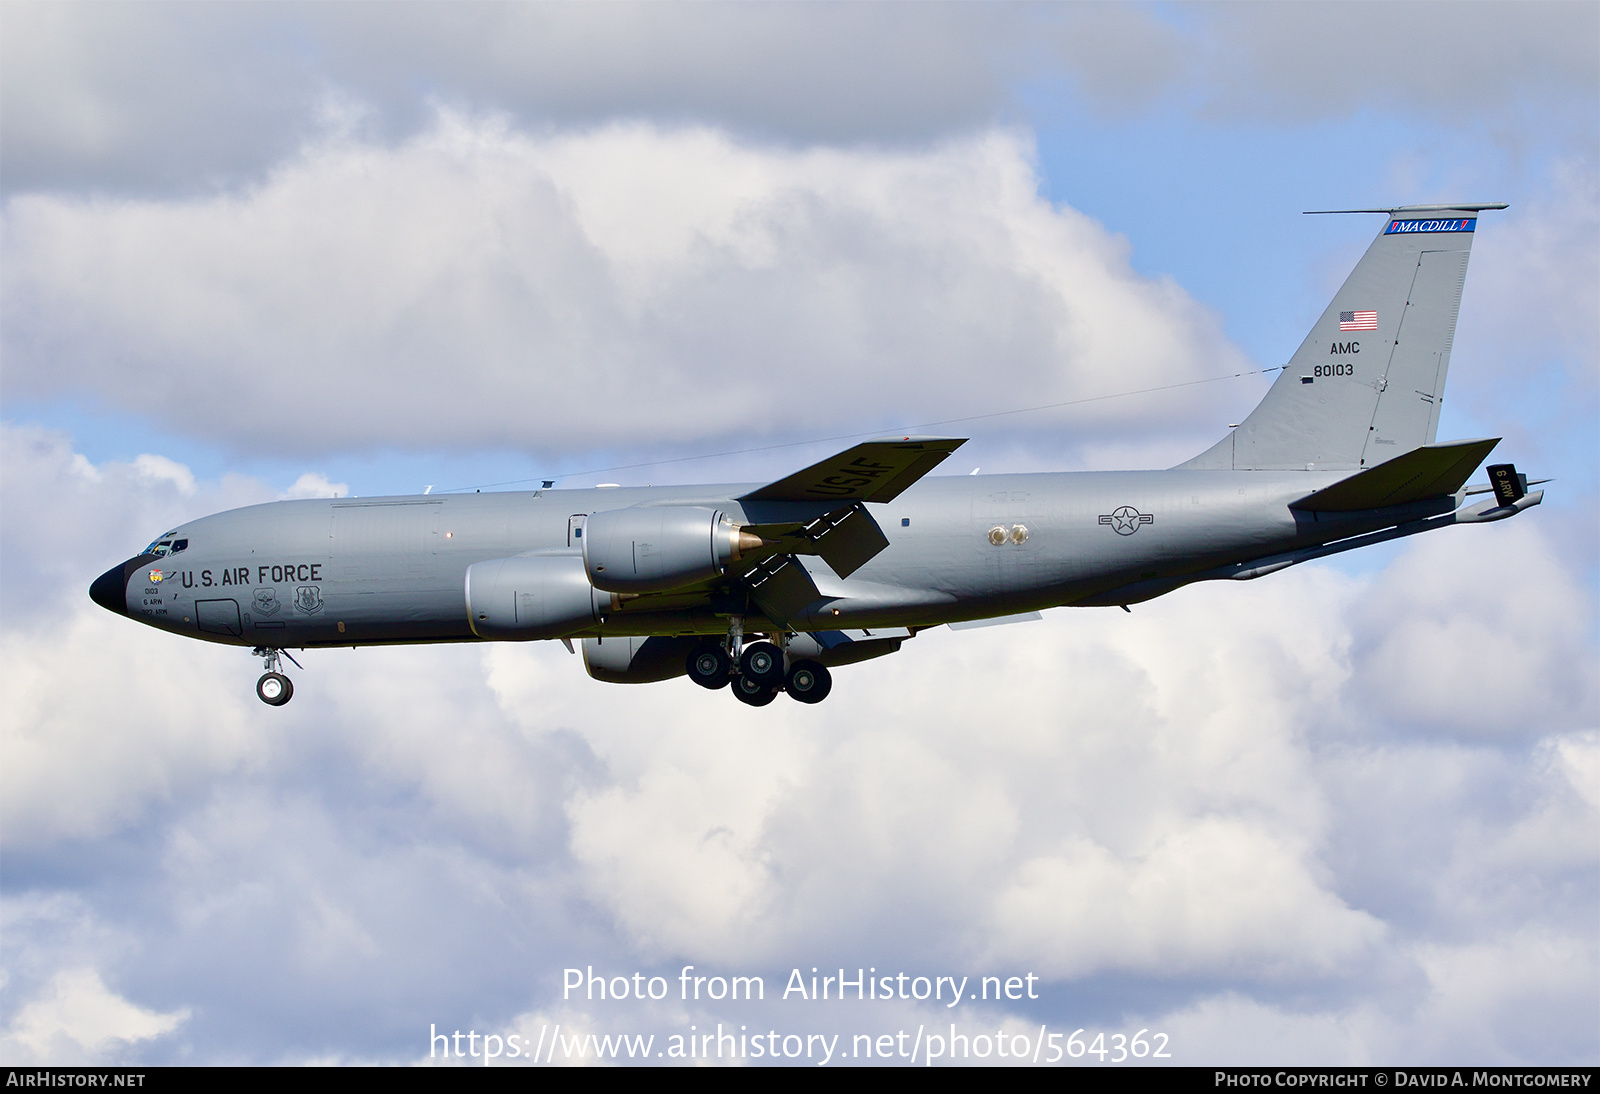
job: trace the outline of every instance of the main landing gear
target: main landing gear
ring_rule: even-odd
[[[282,706],[291,700],[294,691],[292,681],[280,671],[280,655],[285,656],[299,668],[299,663],[283,650],[267,647],[255,647],[251,654],[262,658],[265,671],[256,683],[256,693],[262,702],[271,706]]]
[[[759,707],[771,703],[781,690],[797,701],[808,704],[820,703],[831,691],[831,673],[822,663],[807,659],[788,661],[786,636],[779,635],[777,643],[766,639],[743,644],[742,618],[733,617],[726,643],[707,642],[690,653],[686,665],[688,675],[697,684],[711,690],[730,687],[735,697],[747,705]]]

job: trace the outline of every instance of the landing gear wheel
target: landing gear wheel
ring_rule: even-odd
[[[752,643],[744,648],[740,658],[740,669],[743,676],[763,686],[774,688],[781,686],[784,680],[784,656],[782,650],[774,643],[763,641]]]
[[[796,700],[803,703],[812,704],[821,702],[831,692],[831,675],[828,669],[820,663],[809,660],[800,660],[791,667],[785,686],[789,695]]]
[[[721,646],[709,644],[693,650],[686,661],[687,675],[697,684],[711,690],[719,689],[728,685],[731,678],[732,660]]]
[[[267,672],[260,677],[256,686],[257,693],[262,702],[272,706],[283,706],[293,697],[293,685],[289,678],[281,673]]]
[[[758,707],[767,705],[775,699],[777,693],[775,689],[741,674],[733,678],[732,691],[739,700],[748,705]]]

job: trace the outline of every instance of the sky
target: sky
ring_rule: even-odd
[[[747,1063],[1213,1064],[1574,1064],[1600,1061],[1600,13],[1594,4],[37,4],[0,5],[0,917],[0,1061],[21,1064],[497,1064],[679,1061],[690,1043]],[[602,685],[557,643],[307,651],[288,707],[259,704],[247,653],[148,631],[89,603],[87,584],[177,521],[280,498],[558,485],[770,481],[863,437],[911,427],[970,436],[951,473],[1163,468],[1204,450],[1254,406],[1383,221],[1303,213],[1453,201],[1510,203],[1479,220],[1438,436],[1504,438],[1495,456],[1548,483],[1545,503],[1511,522],[1455,528],[1240,583],[1199,584],[1134,609],[1052,609],[1040,623],[920,634],[893,657],[840,669],[826,704],[741,709],[686,682]],[[760,978],[762,999],[730,998],[733,977]]]

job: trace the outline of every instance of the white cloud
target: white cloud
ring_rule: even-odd
[[[1284,977],[1329,972],[1378,943],[1383,929],[1372,916],[1351,910],[1318,883],[1315,869],[1299,850],[1244,822],[1193,818],[1138,857],[1121,858],[1103,847],[1080,840],[1020,866],[1011,885],[996,898],[996,925],[1005,957],[1029,963],[1054,978],[1086,976],[1110,968],[1169,974],[1253,970]]]
[[[186,497],[195,493],[195,478],[187,467],[163,456],[143,454],[133,460],[134,471],[143,477],[169,483],[182,495]]]
[[[910,8],[781,4],[719,8],[643,3],[588,6],[422,3],[383,8],[116,8],[99,14],[25,1],[6,5],[0,51],[0,101],[9,149],[5,172],[10,184],[189,190],[196,178],[234,181],[262,168],[308,133],[355,124],[380,132],[411,132],[436,99],[508,111],[528,125],[584,125],[615,117],[707,122],[787,139],[861,141],[923,139],[984,124],[1004,102],[1028,20],[999,7]]]
[[[1595,301],[1600,294],[1600,165],[1590,158],[1575,156],[1554,160],[1548,183],[1503,213],[1485,214],[1496,218],[1476,245],[1463,325],[1471,332],[1456,345],[1474,341],[1479,356],[1541,364],[1552,359],[1565,361],[1577,390],[1585,391],[1591,403],[1600,380],[1600,325],[1595,322]],[[1489,403],[1494,393],[1485,391],[1480,397]],[[1497,370],[1496,379],[1504,382],[1503,372]]]
[[[15,395],[49,399],[91,393],[218,444],[290,454],[390,445],[571,452],[640,445],[724,443],[820,430],[885,428],[1219,375],[1244,365],[1211,316],[1173,284],[1135,275],[1125,242],[1082,215],[1040,199],[1026,137],[998,130],[920,151],[785,150],[738,141],[718,131],[617,124],[577,134],[529,136],[495,121],[444,112],[427,131],[396,147],[337,140],[316,144],[246,193],[166,202],[21,196],[7,202],[4,301],[10,382]],[[1153,414],[1119,404],[1029,417],[1022,429],[1059,431],[1069,421],[1083,444],[1112,429],[1170,443],[1197,416],[1193,404]],[[882,406],[911,421],[884,421]]]
[[[1316,2],[1286,5],[1216,4],[1193,9],[1200,27],[1191,42],[1202,58],[1192,66],[1201,95],[1226,115],[1288,120],[1342,116],[1363,107],[1425,114],[1453,126],[1498,119],[1522,106],[1546,110],[1585,102],[1600,84],[1600,65],[1592,48],[1600,23],[1592,6],[1561,3],[1482,3],[1443,18],[1437,5],[1421,2],[1386,4],[1370,18],[1353,20],[1343,3]]]
[[[318,472],[305,472],[279,497],[287,499],[343,497],[350,494],[348,483],[341,482],[337,483],[330,482],[325,474]]]
[[[1600,979],[1600,956],[1594,938],[1531,927],[1463,945],[1436,944],[1421,947],[1417,957],[1427,974],[1432,992],[1417,1020],[1419,1040],[1430,1042],[1433,1058],[1448,1058],[1454,1044],[1477,1043],[1480,1052],[1523,1062],[1536,1062],[1558,1053],[1581,1052],[1585,1038],[1580,1021],[1595,1010],[1595,985]],[[1533,1047],[1538,1037],[1548,1038],[1549,1048],[1542,1052]],[[1572,1016],[1551,1021],[1552,1014]]]
[[[0,536],[6,591],[0,650],[9,663],[0,702],[6,761],[0,768],[0,812],[8,846],[40,846],[64,839],[96,838],[139,821],[154,804],[200,790],[210,778],[260,762],[266,750],[254,722],[260,715],[246,688],[253,666],[243,650],[200,643],[173,643],[153,634],[134,639],[127,621],[90,604],[87,587],[101,572],[138,552],[149,539],[186,518],[271,499],[278,493],[262,483],[236,477],[201,484],[184,464],[150,453],[128,462],[89,463],[61,433],[8,424],[0,432],[7,515]],[[326,479],[312,472],[296,486]]]
[[[1350,19],[1339,3],[1213,4],[1166,12],[1101,5],[762,5],[610,4],[603,6],[414,3],[398,7],[146,6],[96,10],[22,0],[6,4],[0,47],[0,122],[7,134],[7,187],[177,192],[254,177],[310,134],[351,130],[408,135],[424,127],[433,101],[504,111],[526,126],[585,126],[616,118],[711,125],[787,142],[923,142],[993,124],[1041,81],[1072,79],[1083,96],[1120,114],[1149,107],[1175,91],[1227,118],[1318,119],[1366,107],[1425,116],[1451,128],[1500,125],[1531,107],[1545,116],[1594,99],[1596,19],[1589,4],[1478,3],[1466,18],[1441,18],[1431,3],[1386,4],[1380,22]]]
[[[1399,719],[1431,732],[1462,739],[1500,741],[1546,737],[1553,731],[1600,723],[1600,665],[1569,653],[1583,646],[1594,619],[1593,597],[1560,562],[1540,524],[1546,515],[1536,508],[1530,517],[1504,526],[1469,527],[1426,536],[1381,575],[1358,606],[1355,615],[1359,649],[1351,698],[1387,719]],[[1507,592],[1491,596],[1484,591],[1503,584]]]
[[[94,839],[138,823],[155,804],[201,789],[211,777],[260,760],[262,745],[244,686],[251,678],[245,651],[199,645],[192,650],[169,641],[136,641],[127,629],[132,623],[85,602],[31,628],[8,626],[0,635],[0,651],[8,661],[7,682],[1,701],[6,761],[0,771],[0,817],[10,846],[38,846],[64,839]]]
[[[1449,1066],[1493,1060],[1506,1065],[1549,1065],[1557,1059],[1579,1063],[1593,1053],[1593,1022],[1597,1012],[1594,985],[1600,969],[1592,933],[1559,933],[1535,927],[1466,943],[1397,943],[1388,954],[1384,990],[1330,1006],[1263,1000],[1232,992],[1217,993],[1164,1014],[1138,1016],[1132,1021],[1169,1034],[1179,1064],[1199,1065]]]
[[[60,971],[36,997],[21,1007],[0,1037],[0,1053],[10,1065],[84,1066],[116,1063],[129,1046],[171,1033],[190,1016],[187,1009],[164,1013],[141,1008],[108,989],[95,969],[83,968]]]

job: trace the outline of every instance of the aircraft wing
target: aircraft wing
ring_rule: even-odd
[[[862,443],[796,473],[740,497],[739,501],[801,501],[836,500],[842,504],[854,501],[889,502],[934,468],[967,439],[960,438],[923,437],[882,438]]]
[[[1456,493],[1500,439],[1494,438],[1425,445],[1335,483],[1293,503],[1291,508],[1316,512],[1342,512],[1376,509]]]

